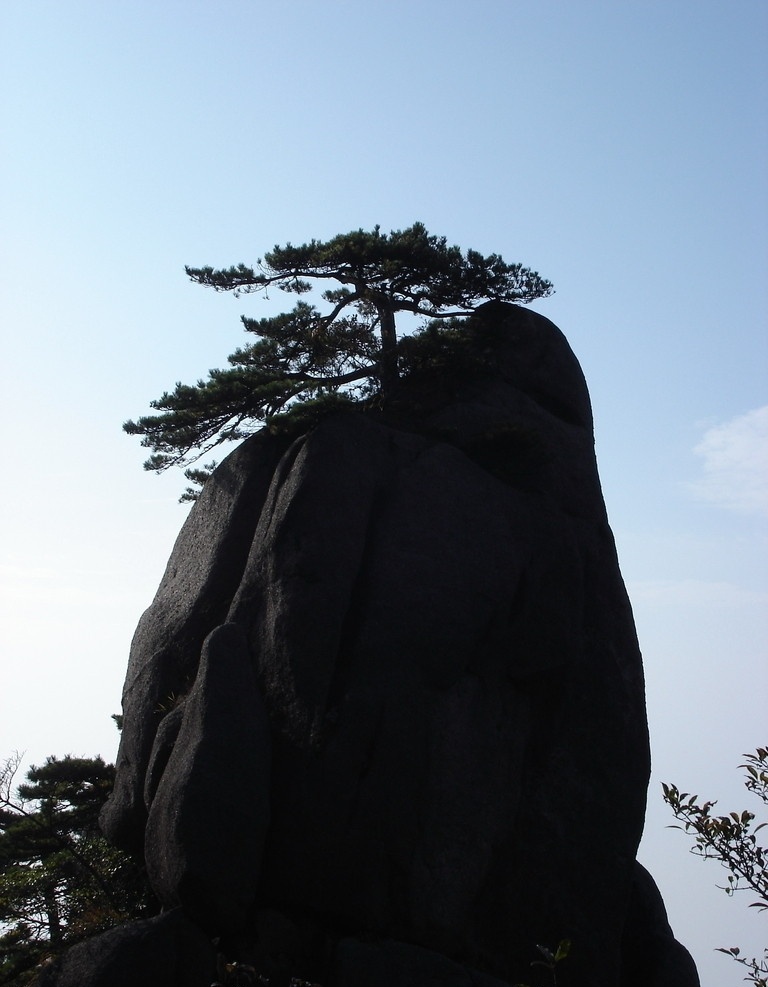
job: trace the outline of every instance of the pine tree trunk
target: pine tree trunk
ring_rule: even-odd
[[[62,933],[60,913],[55,887],[51,886],[46,889],[44,894],[45,900],[45,906],[48,924],[49,939],[52,946],[56,947],[60,945],[63,937]]]
[[[398,379],[397,358],[396,346],[397,342],[394,311],[391,306],[380,301],[377,305],[380,321],[380,334],[382,347],[381,352],[381,387],[382,395],[386,396],[391,391]]]

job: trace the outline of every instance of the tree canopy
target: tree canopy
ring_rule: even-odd
[[[402,373],[402,353],[396,321],[401,313],[451,323],[469,315],[484,301],[526,303],[552,294],[552,284],[519,263],[508,264],[497,254],[486,255],[448,245],[445,237],[431,236],[421,223],[384,235],[378,226],[369,232],[359,229],[323,242],[314,240],[300,246],[276,246],[252,267],[241,264],[225,269],[185,268],[192,281],[238,295],[256,292],[267,294],[272,287],[300,296],[319,288],[323,308],[299,298],[290,312],[259,319],[242,316],[243,329],[258,338],[228,356],[229,368],[211,370],[193,386],[180,383],[150,404],[156,413],[125,422],[124,431],[143,436],[142,444],[153,451],[144,468],[160,472],[173,465],[187,466],[222,442],[243,438],[295,402],[343,393],[358,399],[376,395],[388,397]]]
[[[130,859],[107,843],[98,828],[98,814],[113,786],[115,768],[99,758],[49,757],[43,765],[29,769],[26,781],[13,790],[14,777],[20,761],[17,755],[0,767],[0,984],[17,985],[29,983],[29,971],[44,958],[55,955],[84,937],[141,914],[150,906],[151,898],[139,869]]]

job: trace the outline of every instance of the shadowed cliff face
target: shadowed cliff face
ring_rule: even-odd
[[[211,935],[238,933],[244,948],[269,959],[264,914],[307,922],[332,940],[373,934],[410,943],[514,982],[528,978],[536,944],[572,938],[571,983],[632,986],[634,940],[624,936],[625,919],[660,927],[650,891],[638,905],[634,858],[642,828],[649,763],[641,660],[597,477],[588,395],[581,371],[562,334],[547,319],[512,306],[488,305],[476,319],[493,359],[471,380],[408,392],[387,413],[336,413],[293,441],[262,432],[244,443],[216,470],[179,536],[157,595],[135,632],[124,693],[124,722],[115,791],[102,823],[115,842],[144,849],[153,886],[167,908],[178,906]],[[328,985],[365,987],[359,951],[345,946],[325,968]],[[665,949],[681,949],[665,931],[654,946],[658,963],[644,985],[695,984],[695,973],[670,979]],[[369,984],[382,962],[373,951]],[[354,955],[352,975],[343,958]]]

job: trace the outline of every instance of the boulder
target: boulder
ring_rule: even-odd
[[[216,974],[216,953],[208,938],[178,909],[149,919],[119,926],[71,948],[59,959],[43,970],[37,982],[38,987],[151,987],[209,987]]]
[[[344,939],[338,945],[325,987],[507,987],[507,983],[482,972],[449,960],[445,955],[405,943],[390,941],[372,943],[351,939]]]
[[[180,902],[208,930],[258,935],[254,915],[271,909],[314,926],[318,941],[385,939],[439,954],[449,963],[513,983],[527,980],[537,947],[571,939],[570,983],[614,987],[626,973],[626,919],[639,900],[635,856],[643,825],[649,758],[641,657],[597,475],[588,392],[578,364],[560,330],[543,317],[511,305],[485,305],[470,322],[482,360],[468,373],[414,376],[384,410],[335,412],[298,437],[261,432],[245,442],[214,472],[179,537],[158,594],[135,634],[124,694],[124,722],[114,795],[103,816],[106,832],[127,847],[145,844],[155,890],[168,905]],[[209,805],[217,774],[229,760],[239,767],[219,789],[237,813],[245,787],[254,786],[254,802],[235,825]],[[186,695],[183,712],[161,719],[165,697]],[[640,909],[640,923],[656,921],[654,910]]]
[[[145,853],[148,877],[157,896],[166,908],[182,905],[186,913],[213,936],[241,928],[255,899],[260,874],[261,856],[269,819],[269,786],[270,746],[269,727],[242,630],[237,625],[225,624],[212,631],[205,641],[196,681],[184,704],[178,736],[152,800],[146,830]]]
[[[141,853],[147,816],[144,794],[145,774],[165,709],[190,690],[195,678],[205,636],[226,619],[226,614],[241,577],[263,501],[285,444],[263,433],[242,444],[228,457],[226,469],[217,471],[181,531],[154,600],[140,620],[133,638],[123,693],[123,722],[114,793],[101,815],[101,826],[107,836],[118,846]]]
[[[675,939],[669,923],[661,895],[651,875],[640,864],[636,862],[625,926],[622,950],[622,972],[621,987],[645,987],[649,984],[659,987],[677,987],[682,984],[698,987],[700,982],[694,962],[687,950]]]

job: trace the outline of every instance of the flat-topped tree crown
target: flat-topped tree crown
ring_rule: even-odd
[[[267,291],[271,286],[300,296],[319,286],[326,311],[299,299],[292,311],[261,320],[242,316],[243,328],[259,338],[229,355],[229,369],[210,371],[208,379],[191,386],[180,384],[150,404],[158,413],[124,423],[127,433],[143,435],[142,444],[154,451],[144,468],[161,471],[172,465],[187,465],[223,441],[243,438],[292,403],[350,388],[359,396],[389,395],[399,376],[396,318],[402,312],[440,321],[469,315],[481,303],[492,300],[524,304],[552,293],[552,284],[521,264],[508,264],[497,254],[486,255],[448,245],[445,237],[431,236],[420,222],[407,229],[383,234],[378,226],[371,232],[359,230],[299,246],[276,246],[252,267],[241,264],[227,269],[185,268],[192,281],[237,294]]]

